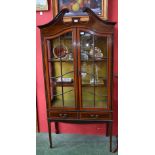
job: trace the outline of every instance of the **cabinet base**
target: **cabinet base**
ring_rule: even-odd
[[[76,123],[80,124],[97,123],[101,122],[99,123],[106,123],[107,128],[106,129],[106,136],[109,136],[110,148],[110,152],[112,152],[112,131],[113,121],[111,120],[58,120],[48,119],[48,130],[49,138],[50,148],[52,148],[52,143],[51,128],[51,122],[54,122],[55,124],[56,135],[57,134],[59,134],[59,129],[58,122],[71,123],[78,124]]]

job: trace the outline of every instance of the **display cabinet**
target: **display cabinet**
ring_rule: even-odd
[[[75,123],[106,123],[107,132],[107,136],[110,136],[110,152],[112,149],[112,125],[113,119],[112,98],[113,94],[112,91],[113,69],[113,39],[115,22],[105,21],[101,20],[97,15],[88,8],[84,8],[83,11],[88,13],[89,19],[88,21],[80,21],[80,18],[76,17],[72,17],[72,22],[64,22],[63,20],[64,14],[68,12],[68,9],[63,9],[53,20],[46,24],[39,26],[41,33],[43,64],[45,88],[47,108],[47,113],[50,147],[52,148],[51,126],[51,122],[55,122],[56,133],[59,133],[58,122]]]

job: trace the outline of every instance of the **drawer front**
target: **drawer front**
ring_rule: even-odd
[[[78,113],[76,112],[63,112],[59,111],[61,112],[57,112],[53,111],[55,112],[50,112],[50,118],[59,119],[77,119],[78,117]]]
[[[96,112],[81,112],[80,115],[80,119],[95,120],[111,120],[112,118],[112,114],[110,113]]]

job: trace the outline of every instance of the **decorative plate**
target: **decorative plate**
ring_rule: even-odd
[[[59,45],[53,48],[53,54],[56,59],[61,59],[59,58],[63,59],[67,59],[66,58],[68,54],[68,50],[66,46],[62,45],[59,46]]]

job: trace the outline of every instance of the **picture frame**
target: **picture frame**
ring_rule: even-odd
[[[36,11],[47,11],[48,9],[48,0],[36,0]]]
[[[82,12],[82,8],[84,7],[88,7],[98,15],[101,19],[106,20],[108,19],[108,0],[52,0],[53,16],[54,18],[63,8],[67,8],[71,11],[69,13],[65,14],[64,21],[67,22],[71,21],[71,18],[74,17],[80,17],[81,22],[82,21],[86,21],[89,20],[88,15],[86,13]]]

